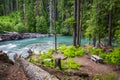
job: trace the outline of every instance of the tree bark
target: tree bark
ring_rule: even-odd
[[[38,0],[36,0],[36,17],[40,16],[39,15],[38,8]]]
[[[13,11],[13,0],[11,0],[10,4],[11,2],[10,7],[11,5],[10,10]]]
[[[76,40],[77,32],[76,34],[77,30],[76,24],[77,20],[77,0],[74,0],[74,19],[75,21],[73,29],[73,45],[76,46]]]
[[[25,3],[23,1],[23,21],[24,19],[23,24],[24,22],[25,32],[26,30],[26,12],[25,7]]]
[[[109,16],[109,23],[108,36],[108,45],[111,46],[112,46],[112,11],[110,9]]]
[[[101,37],[100,36],[100,32],[98,35],[98,47],[100,47],[100,41]]]
[[[56,77],[50,74],[39,67],[27,61],[23,58],[19,56],[15,55],[14,57],[15,61],[16,62],[20,64],[20,65],[23,69],[27,76],[28,76],[29,80],[58,80]]]
[[[56,29],[56,13],[57,15],[56,11],[56,7],[57,9],[56,4],[56,0],[54,0],[54,30],[55,42],[55,51],[57,51],[57,42]]]
[[[80,22],[81,18],[80,13],[80,6],[81,0],[77,0],[77,45],[80,46],[81,44],[81,27]]]
[[[50,22],[50,26],[49,31],[50,29],[50,34],[52,34],[52,0],[50,0],[49,3],[49,14]]]
[[[94,37],[93,40],[93,45],[95,48],[96,44],[96,37]]]

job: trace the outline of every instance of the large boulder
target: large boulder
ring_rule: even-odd
[[[22,35],[20,33],[14,32],[7,32],[9,33],[2,34],[1,37],[1,41],[6,41],[13,40],[17,40],[22,39]]]

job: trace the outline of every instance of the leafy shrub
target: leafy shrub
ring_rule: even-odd
[[[69,59],[65,61],[62,61],[62,68],[64,68],[67,69],[65,68],[70,69],[79,69],[80,68],[80,64],[76,63],[72,58]]]
[[[65,55],[63,56],[72,57],[78,56],[79,57],[85,54],[86,53],[84,49],[85,48],[79,47],[80,48],[76,48],[73,46],[68,46],[68,47],[65,45],[63,45],[59,47],[59,51],[60,51]]]
[[[33,57],[32,57],[28,59],[28,61],[33,63],[36,64],[37,64],[37,59]]]
[[[93,51],[93,47],[92,46],[88,46],[88,50],[91,54]]]
[[[76,54],[74,55],[79,57],[85,55],[83,54],[87,54],[86,53],[83,47],[79,47],[79,49],[78,47],[75,53]]]
[[[106,55],[106,59],[105,60],[110,63],[118,65],[120,65],[120,49],[118,48],[116,48],[113,50],[114,51]]]
[[[88,46],[88,50],[91,54],[95,54],[99,55],[103,53],[104,53],[102,49],[100,48],[93,48],[92,46]]]
[[[68,46],[67,49],[64,50],[64,56],[70,57],[74,57],[75,55],[76,48],[73,46]]]
[[[15,31],[22,33],[25,32],[25,28],[23,24],[24,23],[19,22],[21,23],[19,23],[14,26]]]
[[[81,64],[76,63],[73,59],[70,58],[68,61],[68,68],[73,69],[79,69],[80,65]]]
[[[59,50],[60,51],[63,53],[67,48],[67,46],[66,45],[62,45],[58,48]]]
[[[47,22],[44,16],[42,16],[38,18],[36,25],[36,31],[42,33],[47,33],[48,32],[48,28],[47,25],[48,27]]]
[[[11,31],[11,32],[15,30],[16,31],[14,28],[15,26],[17,26],[18,23],[22,23],[22,21],[21,21],[20,12],[14,12],[6,16],[2,16],[0,17],[0,25],[2,29],[0,32],[3,33],[3,31]],[[18,28],[20,27],[21,29],[20,30],[22,31],[21,29],[24,27],[21,28],[21,26],[18,26]],[[19,30],[19,29],[18,29]]]
[[[39,57],[40,60],[46,59],[50,59],[53,58],[52,53],[49,51],[43,54],[40,54]]]
[[[105,60],[107,54],[103,53],[99,54],[99,56]]]
[[[54,60],[50,62],[46,61],[45,61],[43,65],[49,67],[53,68],[54,66],[54,62],[55,60],[53,56],[52,55],[52,51],[54,50],[50,49],[49,51],[43,54],[40,54],[39,56],[39,60],[38,58],[40,64],[41,63],[42,65],[42,61],[46,59],[49,59]]]

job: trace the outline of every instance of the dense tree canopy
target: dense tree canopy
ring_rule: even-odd
[[[75,34],[79,36],[79,29],[82,31],[82,35],[80,31],[80,35],[89,39],[95,40],[94,41],[95,44],[97,39],[99,44],[104,38],[108,39],[108,45],[111,45],[111,41],[114,37],[119,43],[120,39],[120,33],[119,35],[120,29],[120,14],[119,16],[120,8],[120,0],[80,0],[79,4],[74,4],[74,0],[56,0],[57,7],[56,10],[56,32],[57,34],[68,35],[72,35],[73,33],[75,24],[81,27],[75,28],[77,29]],[[3,33],[3,31],[10,31],[25,32],[29,32],[48,33],[53,33],[54,27],[53,29],[54,23],[54,0],[0,0],[0,32]],[[78,7],[76,12],[74,12],[74,6],[78,6],[76,5],[80,6],[80,8]],[[78,14],[78,16],[77,16],[74,14]],[[76,16],[76,19],[78,20],[75,20],[75,16]],[[77,44],[79,42],[78,40]],[[80,17],[80,21],[79,19]]]

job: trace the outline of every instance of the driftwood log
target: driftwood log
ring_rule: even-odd
[[[23,58],[20,56],[18,56],[17,53],[14,57],[15,61],[16,62],[20,64],[20,65],[23,69],[29,79],[30,80],[58,80],[56,77],[50,74],[39,67],[27,61]]]
[[[102,58],[96,55],[92,55],[91,58],[91,60],[97,63],[102,63],[103,65],[104,62]]]

